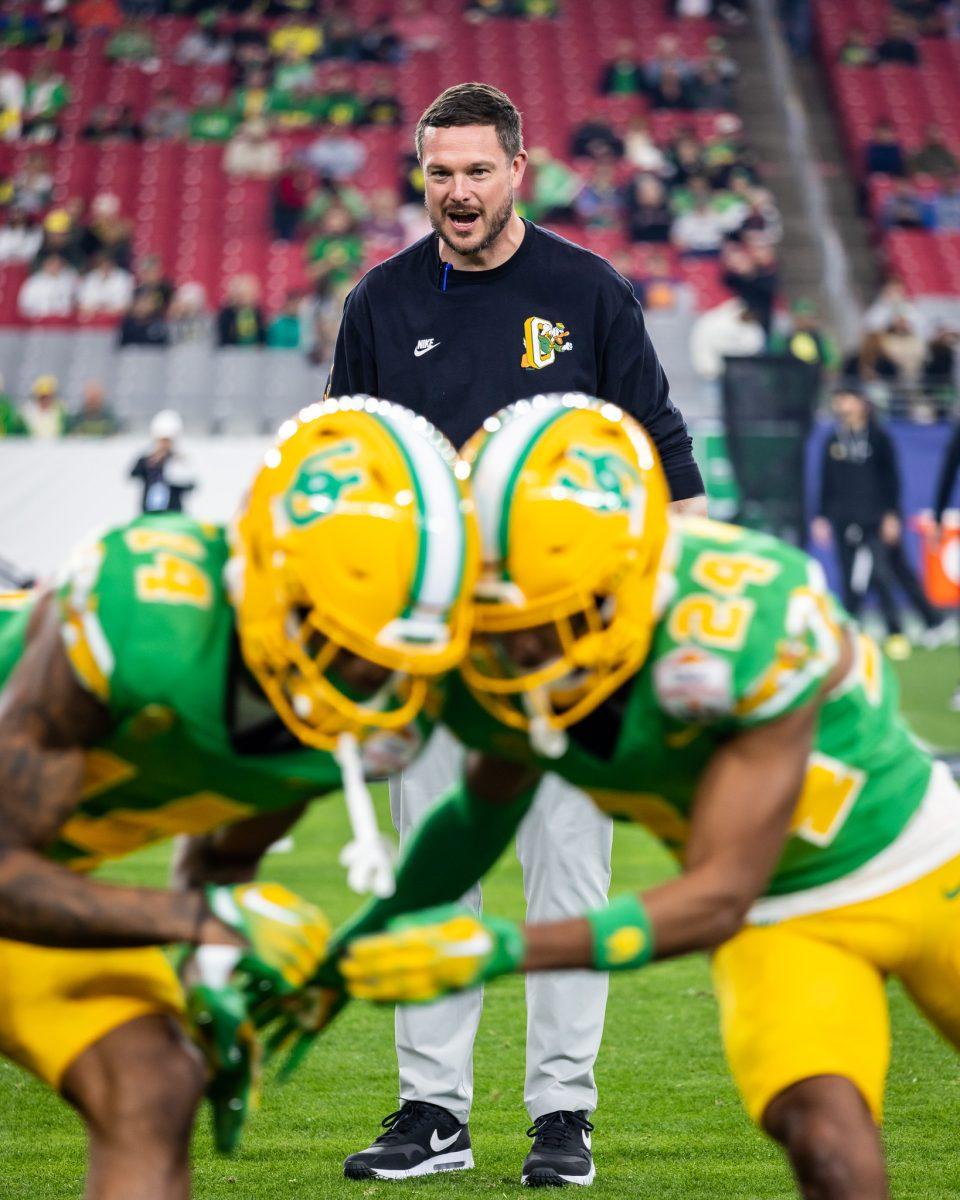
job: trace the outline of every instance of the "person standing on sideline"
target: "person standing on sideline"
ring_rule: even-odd
[[[900,478],[894,442],[875,416],[870,402],[854,388],[842,387],[833,397],[833,410],[838,422],[823,451],[819,511],[810,528],[814,542],[823,548],[835,543],[841,569],[843,604],[851,616],[858,617],[871,586],[875,588],[887,629],[885,648],[890,658],[908,658],[911,648],[903,629],[894,590],[897,585],[925,622],[924,645],[937,645],[944,625],[941,616],[930,603],[904,553],[902,541],[903,523],[900,508]]]
[[[584,392],[615,403],[641,420],[657,445],[677,504],[705,514],[702,482],[683,418],[670,399],[668,386],[631,287],[605,260],[521,218],[513,205],[526,165],[520,114],[505,93],[483,83],[464,83],[444,91],[422,115],[416,130],[416,151],[425,179],[425,205],[434,232],[368,272],[346,299],[327,394],[370,393],[405,405],[423,415],[458,445],[503,405],[539,392]],[[472,1051],[482,1005],[479,991],[426,1007],[397,1008],[396,1023],[400,1106],[370,1147],[345,1159],[347,1178],[401,1178],[472,1167],[468,1119],[473,1092]],[[525,1101],[532,1121],[534,1144],[523,1165],[522,1181],[589,1184],[594,1178],[589,1119],[598,1101],[593,1069],[602,1034],[608,979],[587,974],[541,977],[528,981]],[[604,901],[610,880],[611,823],[570,786],[549,775],[516,839],[530,921],[573,914]],[[462,747],[440,729],[412,768],[391,782],[391,809],[403,842],[422,815],[461,772]],[[466,900],[478,907],[479,887]]]
[[[956,424],[945,451],[935,492],[933,515],[939,537],[942,536],[944,511],[947,506],[955,484],[960,473],[960,424]],[[954,711],[960,711],[960,683],[959,681],[950,701],[950,708]]]
[[[161,410],[153,418],[149,429],[153,444],[148,452],[137,459],[130,472],[130,477],[141,481],[143,485],[141,512],[146,513],[183,511],[184,496],[196,486],[189,464],[177,445],[183,426],[179,414],[172,410]]]

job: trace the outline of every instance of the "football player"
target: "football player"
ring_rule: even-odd
[[[212,1086],[218,1142],[235,1143],[256,1055],[244,991],[223,982],[239,976],[248,995],[290,996],[312,975],[327,943],[327,926],[319,912],[276,885],[252,883],[261,856],[317,796],[345,785],[356,806],[363,773],[385,774],[417,748],[417,721],[431,681],[458,661],[465,649],[477,544],[453,448],[422,417],[365,396],[312,405],[282,427],[231,531],[177,514],[145,516],[101,534],[75,555],[54,588],[3,596],[0,611],[0,930],[8,940],[0,942],[0,1049],[67,1098],[86,1123],[90,1145],[88,1195],[99,1200],[172,1200],[188,1195],[187,1143],[204,1081],[202,1065],[183,1037],[185,994],[159,945],[196,946],[190,1012],[217,1073]],[[179,889],[166,891],[108,885],[88,876],[99,864],[176,834],[192,835],[178,861]],[[380,847],[360,805],[350,867],[378,890],[388,890]]]
[[[702,519],[667,520],[667,490],[651,444],[637,424],[614,408],[580,397],[541,397],[506,408],[467,447],[484,551],[473,642],[444,713],[450,728],[478,754],[465,783],[421,825],[398,875],[397,894],[365,910],[334,942],[337,949],[418,901],[442,902],[458,896],[494,859],[523,815],[539,774],[550,769],[580,787],[612,816],[644,824],[676,854],[682,871],[675,879],[575,919],[531,926],[446,908],[398,920],[386,933],[356,940],[323,968],[328,980],[341,971],[353,995],[383,1001],[423,1001],[515,971],[585,968],[620,971],[696,950],[710,950],[726,1056],[750,1116],[785,1147],[803,1195],[820,1200],[881,1200],[888,1195],[879,1124],[890,1045],[884,979],[897,975],[929,1022],[960,1046],[960,795],[945,765],[931,760],[902,722],[890,666],[827,592],[820,567],[804,553],[768,536]],[[444,865],[425,887],[424,863]]]

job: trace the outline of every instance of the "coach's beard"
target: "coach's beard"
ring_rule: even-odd
[[[432,227],[441,240],[455,253],[465,256],[482,253],[493,244],[507,226],[514,210],[514,192],[512,188],[503,205],[491,217],[486,234],[476,246],[466,246],[456,243],[445,234],[443,226],[446,216],[443,212],[438,220],[427,207],[429,219]]]

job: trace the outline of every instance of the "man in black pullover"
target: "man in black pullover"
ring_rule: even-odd
[[[519,217],[513,204],[526,164],[519,113],[507,96],[486,84],[461,84],[442,94],[419,119],[415,144],[425,180],[425,202],[434,233],[368,272],[347,298],[328,389],[331,395],[362,392],[404,404],[425,416],[459,446],[502,405],[539,393],[581,391],[615,403],[639,419],[657,444],[677,506],[705,512],[702,482],[683,418],[675,407],[631,285],[603,259]],[[397,1009],[400,1107],[371,1147],[345,1160],[347,1178],[398,1178],[473,1167],[467,1122],[472,1094],[472,1045],[480,1014],[479,992],[430,1006]],[[528,1184],[591,1183],[594,1177],[589,1118],[597,1102],[593,1066],[602,1033],[607,978],[577,974],[539,979],[528,984],[526,1103],[533,1123],[534,1144],[521,1173]],[[590,897],[602,904],[609,883],[611,828],[574,790],[549,776],[517,838],[530,919],[579,912]],[[416,764],[390,792],[401,840],[459,772],[461,749],[440,729]]]
[[[886,648],[891,657],[907,657],[911,648],[904,636],[894,589],[897,584],[928,627],[925,644],[934,644],[940,635],[941,617],[927,599],[903,551],[899,471],[893,441],[876,418],[869,401],[853,389],[843,387],[832,399],[837,424],[823,451],[819,509],[812,527],[813,540],[824,547],[834,541],[841,566],[843,603],[851,615],[858,616],[870,587],[875,588],[888,631]]]

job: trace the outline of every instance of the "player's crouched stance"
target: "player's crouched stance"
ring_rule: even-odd
[[[356,396],[313,406],[285,425],[255,480],[232,533],[177,515],[147,517],[104,533],[74,558],[55,590],[0,596],[0,934],[0,984],[0,1050],[63,1094],[88,1127],[90,1200],[182,1200],[189,1194],[188,1145],[196,1108],[206,1086],[220,1148],[235,1146],[258,1068],[257,1019],[266,999],[274,1007],[299,996],[328,948],[328,925],[320,912],[279,885],[252,882],[263,851],[296,820],[309,800],[342,786],[353,795],[357,837],[349,854],[351,873],[381,893],[393,886],[380,839],[358,800],[365,767],[387,774],[417,748],[416,725],[431,680],[454,665],[466,648],[476,542],[452,447],[413,413]],[[85,873],[101,863],[175,834],[189,835],[176,862],[178,890],[126,888],[96,882]],[[187,947],[182,985],[159,945]]]
[[[750,1115],[786,1148],[802,1193],[813,1200],[883,1200],[888,1191],[878,1129],[890,1046],[884,978],[896,974],[930,1022],[960,1047],[960,794],[947,772],[916,744],[899,716],[890,668],[825,590],[818,567],[802,553],[768,537],[707,521],[682,520],[668,530],[662,476],[646,437],[628,418],[581,400],[542,398],[505,410],[469,450],[484,556],[473,644],[462,669],[468,687],[452,697],[446,719],[463,742],[500,757],[500,798],[520,816],[536,773],[548,768],[588,791],[609,813],[644,823],[678,854],[683,869],[676,879],[573,920],[531,926],[444,909],[397,920],[388,933],[354,941],[339,965],[355,997],[423,1001],[512,972],[569,968],[626,969],[697,950],[710,950],[726,1055]],[[479,827],[490,790],[476,775],[466,783]],[[422,826],[418,841],[437,861],[455,852]],[[438,900],[458,895],[474,877],[462,849],[463,870]],[[405,889],[406,863],[398,873],[398,897]],[[376,927],[368,912],[354,931]]]

